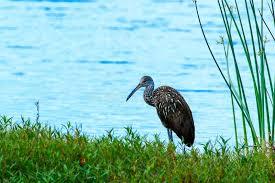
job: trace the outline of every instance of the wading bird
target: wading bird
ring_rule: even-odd
[[[169,140],[173,142],[172,131],[174,131],[177,136],[181,139],[183,143],[189,147],[194,143],[195,135],[195,128],[191,110],[186,102],[182,96],[174,88],[167,86],[161,86],[154,90],[154,83],[153,79],[149,76],[143,76],[139,83],[136,87],[129,95],[126,100],[127,101],[139,88],[145,87],[143,98],[147,104],[156,108],[158,115],[163,125],[167,128],[168,136]]]

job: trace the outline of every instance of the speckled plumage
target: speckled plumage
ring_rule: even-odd
[[[149,76],[143,76],[140,81],[138,85],[130,94],[127,98],[127,101],[140,87],[145,87],[143,96],[146,103],[156,108],[159,117],[163,125],[168,129],[168,133],[169,139],[172,138],[172,131],[169,135],[169,129],[175,132],[179,138],[183,141],[183,143],[190,147],[194,143],[195,135],[195,128],[191,110],[186,102],[179,92],[173,88],[168,86],[161,86],[154,90],[154,84],[153,79]]]
[[[190,109],[184,98],[180,95],[181,94],[171,87],[167,86],[162,86],[153,91],[153,102],[156,109],[159,117],[162,123],[165,127],[170,129],[175,132],[180,139],[182,139],[185,144],[190,147],[194,142],[195,136],[195,130],[194,123],[191,110]]]

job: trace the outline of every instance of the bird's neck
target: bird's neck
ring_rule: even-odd
[[[144,100],[148,105],[155,106],[153,102],[153,95],[154,87],[154,83],[151,83],[151,84],[145,87],[144,94],[143,93]]]

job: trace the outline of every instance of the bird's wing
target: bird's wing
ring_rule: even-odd
[[[187,104],[184,100],[182,96],[174,89],[168,86],[161,86],[154,91],[153,96],[153,100],[158,114],[160,118],[163,123],[167,123],[169,120],[170,119],[181,115],[181,113],[185,113],[187,112],[185,108],[189,108]],[[167,127],[170,126],[172,125],[170,124],[165,124],[163,125]],[[169,122],[171,123],[173,121]]]
[[[180,138],[184,137],[184,143],[187,139],[188,142],[192,142],[193,144],[194,134],[194,124],[191,110],[186,102],[179,92],[172,88],[167,86],[163,86],[158,88],[154,91],[153,98],[158,115],[164,126],[173,130],[179,137]]]

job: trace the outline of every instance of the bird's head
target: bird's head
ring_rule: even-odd
[[[149,76],[143,76],[140,80],[139,84],[135,87],[135,88],[128,96],[126,100],[127,102],[133,94],[139,89],[143,87],[146,87],[152,84],[153,84],[153,79]]]

